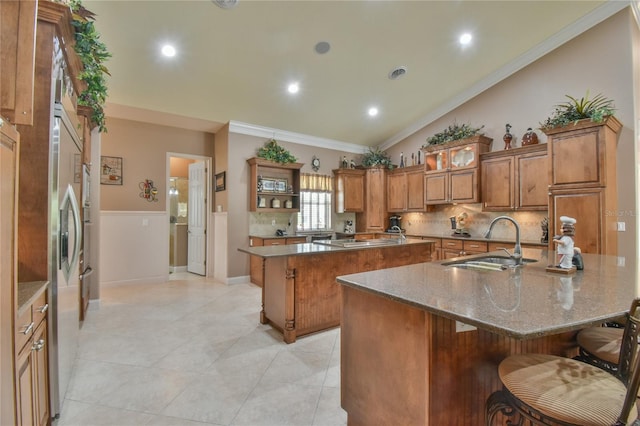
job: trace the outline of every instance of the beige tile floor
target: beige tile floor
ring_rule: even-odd
[[[86,425],[330,425],[346,425],[346,412],[340,408],[339,328],[302,338],[290,345],[283,343],[281,334],[259,323],[261,289],[249,283],[226,285],[191,274],[179,273],[166,283],[105,286],[101,289],[100,307],[90,309],[81,331],[79,353],[57,426]]]

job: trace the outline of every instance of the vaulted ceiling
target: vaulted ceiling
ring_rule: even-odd
[[[143,0],[137,1],[83,0],[84,6],[97,14],[96,26],[113,57],[107,63],[110,73],[107,115],[188,127],[214,132],[230,120],[271,129],[284,130],[359,146],[389,145],[428,123],[624,7],[626,2],[582,1],[296,1],[240,0],[233,8],[223,9],[210,0]],[[171,43],[178,53],[170,59],[159,53],[164,43]],[[464,31],[474,36],[470,44],[463,48],[457,40]],[[403,66],[407,73],[394,80],[389,78],[390,71]],[[299,92],[294,95],[287,92],[289,82],[299,83]],[[316,52],[318,42],[328,42],[330,49],[325,53]],[[378,108],[378,115],[372,118],[367,112],[372,105]]]

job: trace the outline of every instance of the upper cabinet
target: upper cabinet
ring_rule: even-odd
[[[481,167],[482,207],[484,211],[547,210],[548,206],[547,147],[544,143],[512,149],[481,154]]]
[[[480,163],[480,155],[489,151],[492,139],[481,135],[470,138],[445,144],[441,146],[431,146],[424,149],[425,167],[424,187],[425,193],[425,204],[430,205],[440,204],[467,203],[479,202],[478,171]]]
[[[0,7],[0,61],[2,68],[0,75],[0,115],[5,117],[13,124],[33,125],[34,91],[35,50],[37,12],[38,2],[33,0],[15,0],[13,1],[2,1]]]
[[[333,170],[335,181],[334,185],[335,199],[335,213],[353,212],[358,213],[364,212],[365,206],[365,198],[364,194],[365,186],[365,175],[366,173],[364,169],[350,169],[345,168]]]
[[[249,211],[274,212],[292,212],[300,210],[300,170],[304,164],[300,163],[292,163],[282,164],[256,157],[247,160],[250,167]]]
[[[550,178],[549,193],[549,235],[559,234],[561,228],[559,216],[570,216],[577,220],[574,242],[585,253],[617,255],[617,226],[618,216],[610,213],[617,211],[616,147],[622,124],[614,117],[609,117],[604,123],[596,123],[586,120],[560,128],[546,130],[549,161],[548,173]],[[548,249],[555,250],[552,239]]]
[[[364,211],[356,214],[356,232],[363,232],[385,231],[387,226],[386,195],[385,197],[387,168],[380,166],[365,169],[364,192]]]
[[[387,212],[421,212],[425,211],[424,188],[424,165],[417,165],[404,168],[396,168],[387,173]]]

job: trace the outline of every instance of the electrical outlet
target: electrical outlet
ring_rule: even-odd
[[[624,222],[617,222],[617,231],[622,232],[624,232],[626,229],[626,223]]]
[[[617,266],[620,267],[624,267],[625,265],[625,257],[624,257],[620,256],[622,257],[617,257]]]
[[[272,219],[271,225],[274,226],[276,225],[276,220],[274,219]]]
[[[463,332],[472,331],[478,329],[474,326],[470,325],[457,321],[456,322],[456,333]]]

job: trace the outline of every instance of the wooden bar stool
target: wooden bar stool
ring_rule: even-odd
[[[619,366],[615,375],[589,364],[569,358],[543,354],[518,354],[509,356],[499,364],[498,372],[504,388],[491,394],[487,401],[485,415],[486,425],[490,426],[498,412],[513,422],[507,424],[520,425],[529,422],[534,425],[620,426],[627,425],[640,426],[640,421],[636,407],[636,398],[640,384],[640,356],[636,356],[638,349],[638,336],[640,332],[640,317],[637,316],[640,299],[635,299],[628,313],[620,350]]]

